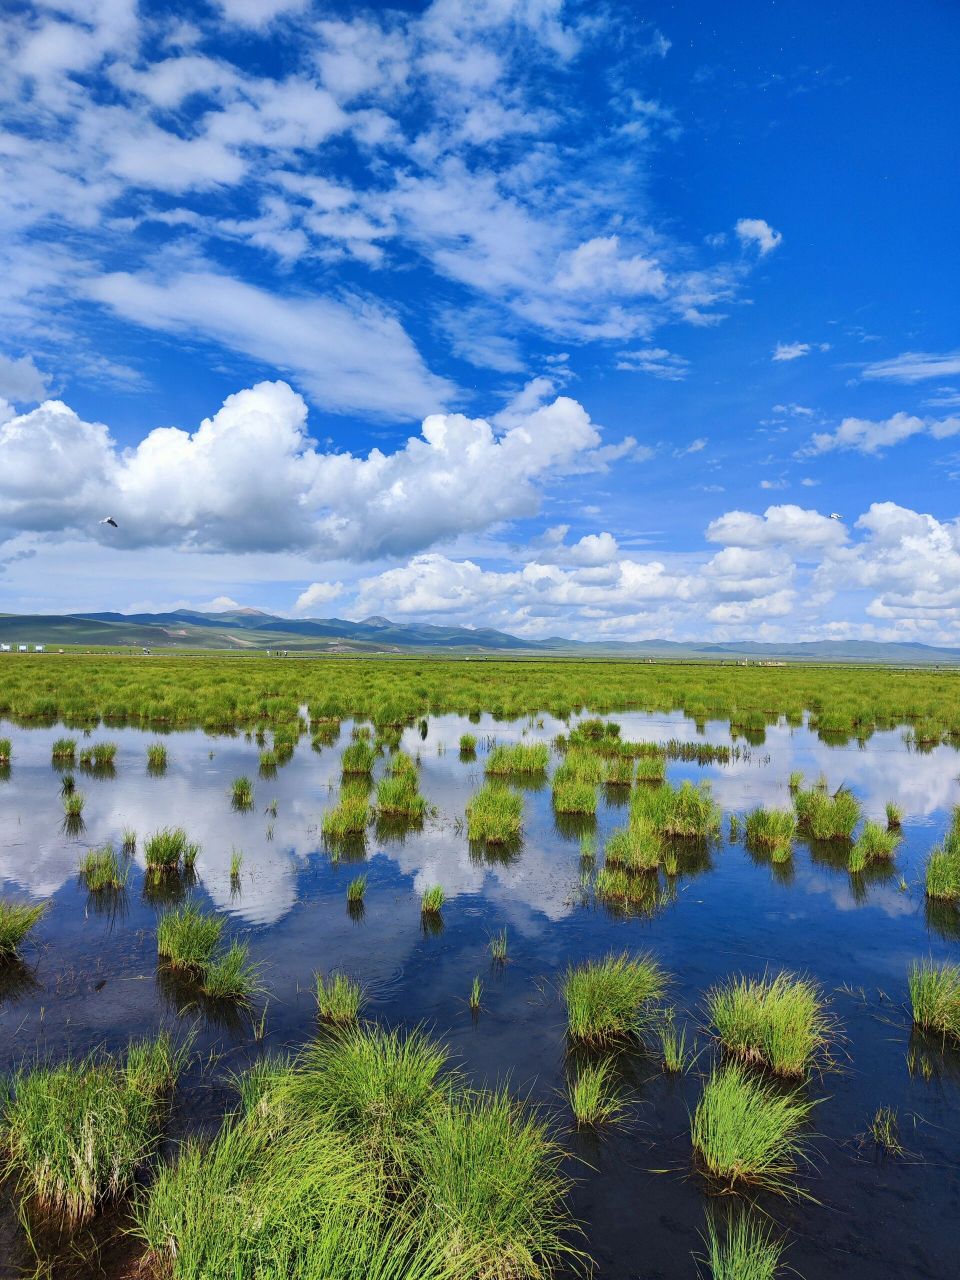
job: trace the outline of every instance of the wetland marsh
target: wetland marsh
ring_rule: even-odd
[[[948,1277],[954,1273],[960,1182],[960,842],[953,810],[960,800],[960,679],[948,673],[547,663],[62,659],[0,669],[0,737],[10,742],[0,792],[0,1061],[6,1079],[0,1135],[7,1175],[0,1231],[0,1273],[107,1276],[325,1276],[473,1280],[593,1273],[613,1279],[781,1274],[813,1278]],[[106,1096],[123,1132],[79,1179],[43,1148],[42,1121],[80,1132]],[[253,1233],[242,1208],[264,1199],[276,1207]]]

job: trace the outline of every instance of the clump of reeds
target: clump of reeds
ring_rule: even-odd
[[[0,739],[0,766],[8,766],[12,758],[12,744],[11,739],[5,737]]]
[[[351,904],[357,904],[362,903],[365,895],[367,883],[367,878],[365,874],[360,874],[352,879],[347,886],[347,901]]]
[[[862,872],[870,863],[892,858],[900,841],[897,831],[868,820],[864,825],[859,836],[850,851],[848,866],[852,873]]]
[[[568,1095],[570,1107],[578,1126],[597,1126],[616,1122],[626,1112],[626,1105],[616,1085],[614,1075],[615,1069],[613,1061],[608,1058],[597,1063],[584,1065],[568,1085]]]
[[[205,995],[214,1000],[232,1001],[239,1004],[249,1003],[257,989],[257,969],[249,963],[247,945],[235,941],[223,952],[217,954],[224,927],[224,920],[189,903],[183,907],[161,916],[157,929],[158,952],[165,964],[188,975]]]
[[[902,1156],[905,1150],[901,1141],[899,1120],[896,1110],[889,1106],[881,1106],[877,1110],[870,1124],[870,1135],[876,1147],[885,1155]]]
[[[254,803],[254,793],[253,784],[250,778],[246,776],[239,776],[232,781],[231,788],[231,799],[233,807],[238,810],[243,811],[251,809]]]
[[[637,782],[662,784],[665,778],[666,764],[665,755],[655,754],[644,754],[637,758],[635,776]]]
[[[239,884],[241,870],[244,860],[242,851],[233,848],[231,855],[229,873],[232,886],[235,886]]]
[[[337,805],[324,813],[321,826],[323,835],[328,839],[340,839],[350,835],[360,835],[365,831],[369,822],[369,801],[365,790],[344,787],[341,792]]]
[[[634,872],[657,870],[663,855],[663,841],[651,822],[644,818],[637,818],[626,827],[614,831],[608,839],[604,852],[606,866]]]
[[[138,1171],[150,1161],[157,1149],[164,1104],[182,1064],[183,1053],[175,1049],[167,1034],[129,1045],[124,1064],[92,1055],[54,1068],[42,1067],[16,1073],[10,1084],[10,1095],[0,1122],[0,1139],[7,1152],[7,1171],[13,1176],[19,1196],[30,1208],[75,1226],[87,1221],[102,1203],[116,1198],[130,1188]]]
[[[770,855],[773,861],[785,861],[790,858],[797,825],[794,813],[787,810],[772,810],[759,807],[747,814],[745,820],[745,837],[748,845]]]
[[[345,1025],[357,1022],[364,998],[362,986],[342,973],[334,973],[325,978],[322,974],[318,973],[315,978],[315,989],[318,1014],[322,1020],[334,1024]]]
[[[825,1011],[821,991],[812,981],[782,972],[771,978],[735,977],[711,990],[705,999],[708,1015],[719,1039],[726,1050],[748,1063],[761,1064],[777,1074],[789,1077],[802,1077],[825,1055],[832,1023]]]
[[[552,792],[553,805],[556,812],[562,814],[592,814],[596,812],[597,804],[597,796],[595,784],[569,779],[554,780]]]
[[[477,740],[475,735],[468,733],[460,735],[459,742],[459,752],[462,758],[466,760],[474,757],[476,752]]]
[[[602,763],[602,782],[609,787],[629,787],[632,783],[635,770],[635,763],[632,757],[619,755],[610,757],[604,757]]]
[[[32,930],[39,922],[47,911],[49,904],[45,902],[33,905],[14,902],[0,898],[0,962],[7,962],[16,958],[21,945]]]
[[[690,1055],[688,1051],[686,1026],[677,1027],[675,1010],[671,1008],[664,1011],[658,1032],[662,1066],[664,1071],[671,1074],[680,1074],[686,1071]]]
[[[935,1033],[955,1041],[960,1039],[960,964],[935,965],[932,961],[919,961],[911,966],[908,979],[913,1019],[916,1025],[927,1031]]]
[[[903,810],[901,806],[893,802],[888,801],[885,806],[885,810],[888,830],[895,831],[902,829],[903,815]]]
[[[927,897],[937,901],[960,901],[960,810],[955,809],[951,826],[942,842],[932,849],[927,861],[925,875]]]
[[[663,838],[711,839],[719,834],[722,816],[720,808],[713,800],[708,781],[697,785],[685,780],[678,789],[667,784],[636,789],[631,798],[631,821],[643,819]]]
[[[424,892],[421,898],[421,913],[428,915],[437,915],[441,912],[445,899],[444,889],[439,885],[433,885]]]
[[[483,985],[479,975],[475,975],[471,987],[470,995],[468,999],[469,1007],[473,1013],[479,1012],[481,1005],[481,1001],[483,989]]]
[[[809,790],[797,792],[794,799],[799,828],[815,839],[825,841],[850,840],[861,815],[860,805],[855,795],[845,788],[840,788],[832,798],[818,785]]]
[[[128,867],[124,865],[111,844],[107,844],[99,848],[88,850],[80,859],[78,874],[87,889],[94,893],[109,891],[119,891],[125,887],[128,875]]]
[[[508,935],[507,930],[505,927],[489,938],[489,946],[492,960],[497,963],[503,963],[507,960],[508,944]]]
[[[569,1036],[574,1040],[590,1044],[608,1043],[638,1033],[645,1013],[661,998],[666,988],[667,978],[657,961],[649,955],[632,956],[626,951],[568,968],[563,985],[563,994],[567,1008]]]
[[[168,762],[167,746],[162,743],[153,743],[147,747],[147,759],[148,771],[153,774],[161,774],[165,772]]]
[[[76,739],[64,737],[53,741],[51,752],[53,764],[71,766],[75,763],[77,744]]]
[[[804,773],[800,770],[794,770],[790,772],[788,785],[792,794],[802,789],[804,781]]]
[[[130,856],[136,851],[137,838],[136,831],[130,827],[124,827],[121,833],[121,847],[123,854]]]
[[[376,753],[372,745],[364,739],[359,739],[350,743],[344,750],[341,760],[341,770],[343,775],[369,776],[372,772],[376,758]]]
[[[249,949],[245,943],[233,942],[227,950],[209,962],[203,974],[202,988],[207,997],[216,1001],[228,1001],[242,1005],[249,1004],[259,988],[258,969],[249,962]]]
[[[85,804],[85,797],[83,793],[75,790],[71,790],[63,794],[63,808],[66,819],[81,819]]]
[[[162,828],[144,840],[144,856],[148,874],[155,875],[192,869],[199,853],[199,845],[190,842],[184,828]]]
[[[775,1280],[779,1272],[784,1246],[782,1239],[777,1236],[771,1222],[746,1209],[739,1211],[731,1211],[727,1216],[723,1236],[718,1232],[714,1213],[708,1213],[704,1241],[707,1251],[704,1261],[710,1269],[711,1280]]]
[[[502,785],[488,783],[475,793],[467,805],[466,811],[468,839],[495,845],[508,843],[520,837],[522,826],[523,800],[520,794]]]
[[[546,770],[549,760],[549,747],[544,743],[499,745],[488,754],[485,771],[488,775],[539,774]]]
[[[805,1152],[801,1131],[814,1105],[797,1093],[784,1094],[773,1085],[754,1078],[740,1062],[730,1062],[713,1070],[706,1083],[691,1122],[691,1136],[694,1149],[705,1174],[731,1190],[754,1186],[780,1194],[790,1194],[792,1179]]]
[[[418,788],[418,781],[415,765],[412,772],[402,769],[380,779],[377,785],[376,800],[376,808],[381,815],[400,818],[410,822],[421,821],[426,811],[426,803]]]
[[[118,749],[117,743],[101,742],[80,750],[79,757],[79,763],[81,767],[94,771],[99,770],[109,770],[114,766]]]

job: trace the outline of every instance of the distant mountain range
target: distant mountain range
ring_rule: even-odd
[[[305,653],[398,653],[427,652],[475,654],[519,654],[643,657],[683,660],[734,660],[739,659],[871,663],[909,665],[960,664],[960,649],[943,649],[922,644],[863,641],[824,641],[771,644],[746,640],[726,643],[677,642],[655,639],[633,642],[580,642],[557,636],[535,642],[493,629],[396,622],[375,615],[356,622],[341,618],[289,619],[252,609],[241,609],[212,613],[184,609],[165,613],[120,614],[112,612],[60,615],[0,615],[0,642],[13,645],[92,646],[242,650],[282,649]]]

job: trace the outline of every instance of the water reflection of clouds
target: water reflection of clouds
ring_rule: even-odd
[[[138,832],[137,862],[143,866],[143,837],[163,825],[183,825],[202,848],[197,876],[217,907],[252,924],[272,924],[287,915],[298,900],[301,872],[311,856],[321,855],[320,819],[339,786],[339,756],[351,728],[346,723],[340,743],[316,754],[303,739],[292,761],[267,780],[257,776],[257,745],[242,738],[211,739],[200,733],[166,735],[171,767],[163,778],[147,777],[144,753],[153,736],[134,730],[100,731],[92,737],[120,742],[117,775],[113,781],[76,777],[86,797],[84,833],[75,839],[61,829],[60,774],[50,768],[50,744],[63,730],[14,730],[14,768],[0,790],[0,879],[34,897],[48,897],[74,876],[82,849],[108,841],[118,844],[123,826]],[[477,724],[453,714],[430,720],[425,739],[415,727],[404,730],[403,749],[421,757],[421,790],[439,814],[405,839],[380,841],[371,833],[367,851],[388,857],[418,893],[440,883],[448,897],[483,895],[524,933],[570,914],[579,900],[577,845],[555,835],[547,792],[525,794],[525,838],[519,857],[502,861],[472,856],[461,821],[468,799],[482,782],[486,741],[550,740],[568,726],[546,714],[539,728],[526,720],[501,725],[485,714]],[[902,806],[907,823],[928,823],[960,798],[957,753],[945,746],[925,754],[907,751],[899,732],[878,734],[865,745],[829,746],[808,731],[783,725],[768,729],[765,744],[727,767],[707,767],[716,798],[725,811],[743,810],[757,804],[790,805],[787,778],[797,768],[811,781],[823,771],[831,788],[848,784],[860,795],[869,816],[881,817],[887,800]],[[680,713],[616,715],[625,739],[730,742],[729,731],[712,721],[704,738]],[[846,877],[819,872],[797,858],[797,886],[813,894],[827,893],[839,912],[858,905]],[[917,909],[894,885],[870,885],[868,901],[891,916]],[[252,813],[232,810],[228,793],[231,779],[242,772],[254,778],[256,802]],[[473,733],[481,744],[476,761],[462,762],[457,748],[461,733]],[[239,894],[229,878],[233,849],[244,853]],[[673,762],[670,777],[698,776],[695,766]],[[604,826],[622,823],[627,815],[621,810],[600,815]],[[274,797],[278,806],[275,819],[264,811]]]

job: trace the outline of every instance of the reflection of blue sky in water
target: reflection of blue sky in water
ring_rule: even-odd
[[[284,917],[298,901],[300,878],[312,855],[323,855],[319,827],[323,810],[335,801],[341,748],[350,738],[347,724],[339,744],[315,754],[304,737],[291,761],[271,778],[258,777],[258,746],[242,737],[210,738],[198,733],[165,735],[170,765],[164,777],[146,775],[146,746],[157,736],[133,730],[100,730],[89,739],[120,742],[116,778],[100,779],[73,771],[86,800],[83,835],[71,839],[61,828],[60,773],[50,767],[50,744],[63,730],[3,728],[14,740],[14,762],[9,780],[0,785],[0,880],[35,897],[48,897],[74,877],[82,849],[108,841],[119,844],[122,827],[131,826],[139,836],[136,860],[142,866],[142,838],[162,825],[183,825],[202,848],[196,872],[214,905],[252,924],[268,924]],[[568,915],[579,900],[578,841],[560,838],[554,829],[549,788],[525,793],[525,838],[520,855],[504,864],[475,859],[457,822],[482,779],[486,741],[550,740],[566,726],[546,715],[540,728],[527,721],[505,724],[448,716],[431,720],[424,740],[415,727],[405,730],[403,748],[421,755],[421,788],[439,814],[402,840],[379,841],[371,831],[367,854],[385,856],[411,881],[415,895],[438,882],[448,897],[483,894],[520,930],[538,928],[537,917],[556,920]],[[868,816],[882,818],[888,799],[904,809],[907,837],[897,865],[909,863],[915,876],[951,805],[960,799],[957,753],[945,746],[924,754],[908,750],[899,731],[877,733],[864,745],[830,746],[805,729],[769,728],[762,747],[743,746],[749,755],[725,767],[670,763],[670,779],[707,776],[724,811],[743,811],[757,804],[789,805],[788,775],[800,768],[811,783],[822,771],[832,789],[845,784],[858,792]],[[702,737],[683,715],[615,715],[629,739],[730,742],[727,727],[712,721]],[[801,849],[795,859],[794,889],[828,898],[839,911],[856,906],[846,877],[813,864]],[[916,903],[888,882],[869,886],[870,904],[890,915],[916,911]],[[229,802],[229,783],[242,772],[255,779],[255,809],[237,813]],[[625,820],[627,811],[600,803],[598,837]],[[458,739],[463,732],[474,733],[479,745],[477,761],[466,763],[459,758]],[[229,870],[233,849],[243,851],[242,892],[232,893]],[[264,811],[274,797],[279,805],[275,820]]]

